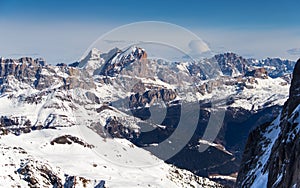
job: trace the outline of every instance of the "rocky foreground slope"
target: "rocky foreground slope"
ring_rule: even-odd
[[[265,124],[258,127],[250,134],[243,156],[242,164],[239,173],[237,181],[237,187],[268,187],[272,188],[281,187],[289,187],[296,188],[300,187],[300,121],[299,117],[300,109],[300,60],[298,60],[294,70],[288,99],[285,103],[280,115],[270,124]]]

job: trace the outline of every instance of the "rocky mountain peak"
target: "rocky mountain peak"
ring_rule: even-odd
[[[35,67],[40,66],[45,66],[46,64],[45,60],[41,58],[38,58],[34,59],[30,57],[22,57],[18,59],[8,59],[0,58],[0,62],[1,66],[10,66],[14,67],[18,65],[22,65],[24,66],[26,65]]]
[[[247,67],[248,61],[242,57],[237,55],[237,54],[231,52],[227,52],[229,53],[219,54],[214,56],[214,57],[218,63],[223,74],[229,76],[243,75],[247,69]]]
[[[116,76],[114,75],[120,73],[123,68],[128,65],[135,61],[138,61],[143,59],[147,59],[147,54],[145,50],[141,48],[134,46],[129,48],[124,51],[118,50],[114,50],[115,54],[112,54],[112,50],[110,53],[107,54],[110,54],[106,60],[104,65],[101,69],[100,73],[101,75],[110,76]]]
[[[21,80],[25,82],[34,82],[33,85],[37,86],[37,82],[31,80],[32,78],[36,78],[41,72],[43,67],[47,65],[43,59],[35,59],[27,57],[22,57],[24,58],[16,59],[1,59],[0,66],[0,79],[1,83],[2,83],[8,80],[6,78],[10,76],[14,76],[17,80]],[[3,89],[2,87],[1,90]]]
[[[90,52],[89,54],[91,58],[95,58],[96,59],[100,58],[100,54],[102,53],[98,50],[99,49],[93,48]]]
[[[76,68],[71,67],[64,64],[58,64],[57,66],[47,65],[44,60],[40,58],[36,59],[26,57],[18,59],[1,59],[0,64],[0,93],[15,91],[19,90],[26,87],[30,88],[31,87],[36,89],[41,90],[54,87],[70,88],[79,87],[89,88],[94,87],[94,83],[85,70],[80,70]]]
[[[88,63],[91,61],[95,61],[99,62],[101,57],[100,58],[101,53],[100,50],[99,50],[95,48],[93,48],[87,55],[87,56],[80,60],[77,66],[81,68],[82,67],[88,66]]]
[[[131,48],[132,51],[134,56],[140,59],[146,59],[147,58],[147,54],[145,50],[141,48],[137,47],[136,48],[135,46]]]

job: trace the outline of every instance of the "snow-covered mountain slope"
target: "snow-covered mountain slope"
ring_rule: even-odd
[[[4,155],[3,161],[12,160],[11,165],[2,164],[4,171],[16,172],[10,180],[11,184],[32,183],[28,174],[34,173],[36,180],[53,184],[52,179],[59,180],[61,186],[70,182],[88,180],[90,186],[95,186],[103,179],[109,187],[122,186],[140,186],[167,187],[171,186],[188,187],[198,183],[198,187],[215,187],[219,185],[167,164],[150,153],[137,147],[156,146],[171,136],[180,118],[180,110],[183,104],[196,104],[197,108],[189,108],[184,112],[189,114],[200,113],[189,119],[196,118],[196,129],[192,138],[181,151],[167,162],[191,171],[195,174],[207,177],[225,177],[231,180],[235,178],[245,137],[255,124],[270,121],[278,112],[278,106],[282,105],[288,96],[289,81],[281,76],[271,78],[262,66],[257,65],[253,66],[249,65],[249,61],[239,56],[227,54],[197,62],[169,62],[159,59],[147,59],[147,51],[138,47],[132,47],[123,51],[116,48],[105,54],[94,48],[82,61],[69,65],[47,65],[43,59],[22,58],[18,60],[0,59],[0,135],[1,151]],[[202,137],[211,115],[216,109],[226,111],[222,129],[215,140],[203,140]],[[107,156],[98,156],[100,147],[105,152],[112,152],[109,161],[129,161],[147,163],[158,162],[162,168],[131,170],[113,164],[109,167]],[[21,173],[17,170],[25,168],[27,163],[37,167]],[[107,169],[102,170],[92,166],[93,160],[100,166],[106,164]],[[50,176],[41,171],[43,164],[51,171]],[[197,150],[203,145],[207,145],[209,149],[203,153]],[[159,116],[153,123],[148,121],[150,116]],[[213,69],[216,65],[221,67],[213,71],[207,71],[206,68]],[[19,147],[26,154],[17,154]],[[9,153],[18,156],[13,160]],[[68,144],[56,144],[54,140]],[[90,135],[81,135],[87,131]],[[7,180],[5,175],[3,181]]]
[[[237,187],[291,187],[296,188],[300,186],[299,171],[300,173],[299,163],[300,165],[299,157],[300,141],[299,137],[300,133],[300,121],[299,117],[300,109],[300,100],[299,96],[300,84],[299,85],[300,77],[300,60],[298,60],[293,73],[293,77],[290,90],[289,98],[285,104],[280,115],[270,124],[265,124],[259,127],[250,134],[243,157],[242,165],[240,169],[237,183]]]
[[[122,139],[106,139],[105,141],[94,132],[86,127],[80,127],[74,126],[55,129],[46,129],[38,131],[34,131],[29,134],[23,134],[19,136],[12,135],[2,136],[0,140],[1,155],[0,158],[1,171],[0,182],[1,187],[17,186],[26,187],[34,186],[37,187],[59,187],[75,185],[75,187],[95,187],[100,185],[101,180],[105,182],[105,187],[222,187],[207,179],[198,177],[189,172],[166,164],[148,152],[133,145],[129,141]],[[123,165],[108,160],[117,155],[124,162]],[[94,143],[85,143],[83,134],[88,134]],[[157,165],[148,165],[153,163]],[[103,155],[107,155],[106,159]]]
[[[138,134],[139,130],[137,124],[140,120],[126,114],[113,107],[109,107],[106,102],[110,96],[110,102],[114,99],[109,92],[116,92],[115,88],[109,85],[89,79],[90,72],[85,68],[79,69],[62,65],[56,66],[37,64],[38,60],[28,59],[22,60],[1,60],[1,104],[0,109],[1,119],[0,123],[1,131],[0,143],[1,147],[1,186],[42,187],[52,186],[57,187],[73,187],[100,187],[104,180],[107,187],[221,187],[220,185],[207,179],[196,176],[190,172],[168,165],[148,152],[133,145],[122,137],[130,137],[133,133]],[[121,161],[128,166],[123,166],[112,161]],[[125,92],[119,92],[120,96]]]

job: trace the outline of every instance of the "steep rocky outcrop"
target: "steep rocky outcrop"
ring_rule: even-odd
[[[294,61],[287,60],[283,60],[279,58],[268,58],[266,59],[260,60],[248,59],[248,63],[250,66],[263,67],[267,70],[269,76],[273,78],[285,76],[286,75],[292,73],[296,62]]]
[[[104,128],[109,134],[111,136],[114,138],[125,138],[129,140],[132,140],[138,138],[139,134],[139,132],[134,130],[129,127],[124,126],[122,123],[119,122],[122,121],[115,117],[109,117],[107,120],[106,124],[104,127]]]
[[[223,54],[215,55],[215,57],[214,57],[218,63],[223,74],[228,76],[243,75],[244,75],[247,69],[247,60],[242,57],[237,55],[238,54],[230,53],[227,53]]]
[[[245,76],[250,76],[258,78],[267,78],[268,74],[265,68],[255,68],[254,70],[248,71],[246,72]]]
[[[83,140],[75,136],[69,135],[62,135],[64,136],[60,136],[54,139],[50,142],[51,145],[58,144],[71,144],[75,143],[80,145],[84,147],[92,148],[96,147],[92,145],[87,143]]]
[[[32,128],[32,124],[30,120],[25,117],[11,117],[1,116],[0,119],[0,135],[7,135],[8,133],[12,133],[16,135],[18,135],[21,133],[27,133],[31,132]]]
[[[270,124],[264,124],[257,128],[250,134],[245,150],[237,181],[237,187],[295,187],[295,188],[300,187],[300,128],[300,121],[299,117],[300,113],[300,59],[299,59],[294,69],[292,82],[291,84],[289,97],[283,108],[281,114]]]
[[[43,163],[38,161],[34,161],[31,159],[27,159],[22,162],[20,167],[17,171],[18,174],[27,182],[29,187],[37,187],[41,186],[50,185],[54,187],[62,187],[63,185],[62,180],[53,170],[49,165]]]
[[[142,94],[138,93],[135,94],[130,96],[129,103],[129,107],[132,108],[145,107],[147,103],[148,104],[151,105],[156,102],[160,99],[167,103],[175,99],[177,95],[176,92],[170,89],[160,88],[162,89],[155,89],[149,90],[143,93]]]
[[[1,82],[0,91],[1,93],[18,89],[15,84],[11,85],[12,80],[16,79],[20,82],[27,84],[32,87],[38,90],[46,89],[53,87],[53,84],[59,86],[63,89],[83,88],[86,89],[94,88],[95,86],[93,80],[86,71],[77,69],[63,64],[58,64],[58,66],[47,65],[43,59],[34,59],[27,57],[17,59],[0,59],[0,84]]]
[[[110,55],[101,69],[101,70],[95,72],[100,72],[100,75],[110,76],[114,76],[119,73],[120,73],[123,68],[133,62],[136,61],[144,59],[148,58],[147,57],[147,53],[141,48],[136,47],[132,47],[124,51],[118,50],[113,51],[116,53]]]

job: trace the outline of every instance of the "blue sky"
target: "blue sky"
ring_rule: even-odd
[[[270,56],[294,59],[300,58],[300,26],[299,11],[300,3],[296,0],[254,0],[250,1],[242,0],[225,1],[221,0],[175,1],[168,0],[134,1],[105,1],[87,0],[83,1],[61,0],[45,0],[41,1],[35,0],[0,0],[0,22],[1,26],[0,37],[0,56],[9,57],[16,57],[24,55],[42,56],[52,63],[64,61],[68,63],[77,60],[91,43],[103,34],[116,27],[138,21],[164,21],[179,25],[192,31],[209,44],[211,49],[216,52],[232,51],[248,57],[264,58]]]

